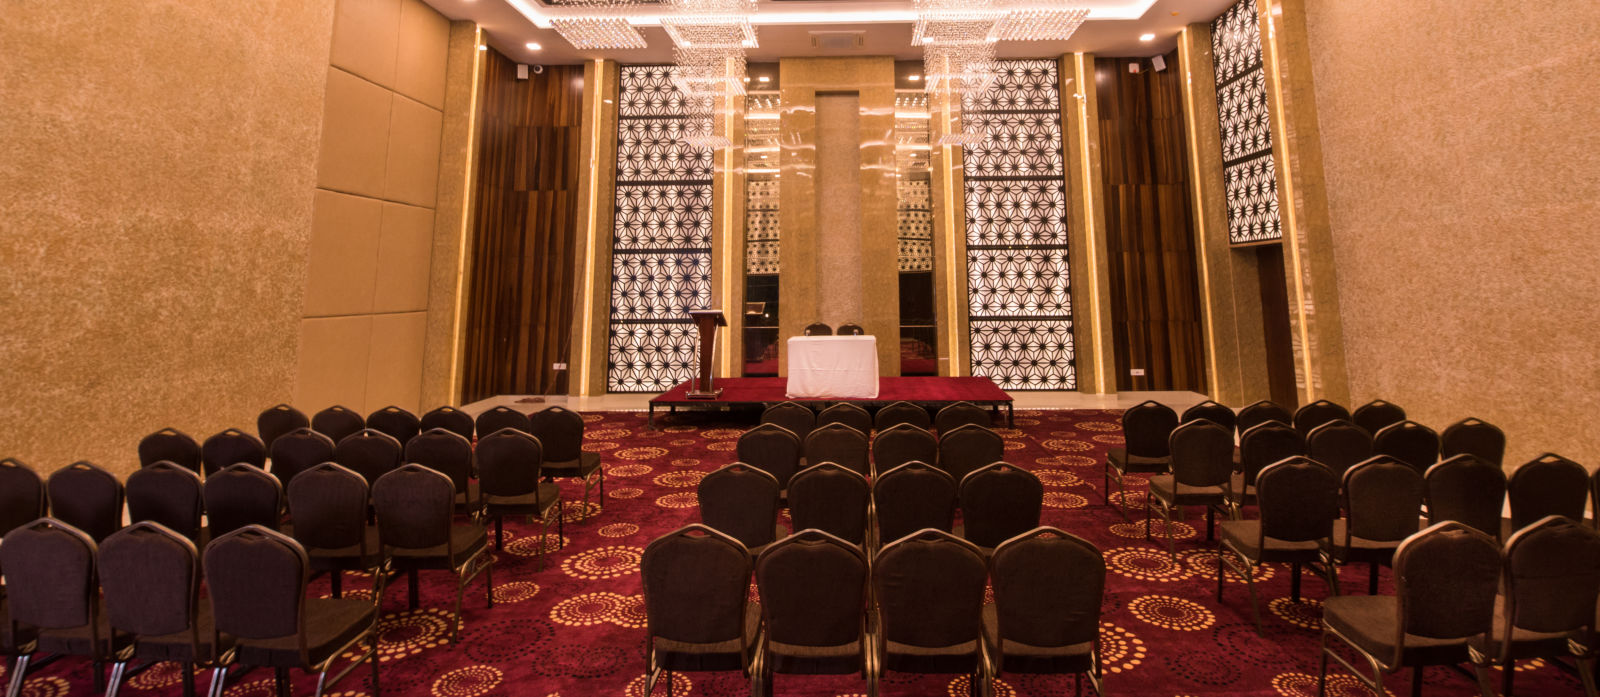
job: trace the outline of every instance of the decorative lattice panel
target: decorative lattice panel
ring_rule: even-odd
[[[694,377],[698,358],[696,334],[687,310],[706,308],[710,302],[713,161],[711,150],[685,147],[679,139],[683,134],[707,132],[712,126],[709,118],[688,118],[670,78],[671,66],[625,66],[621,69],[614,234],[613,238],[610,337],[608,352],[608,390],[615,392],[659,392]]]
[[[997,82],[982,94],[963,100],[963,129],[984,134],[983,143],[965,147],[964,167],[966,200],[971,360],[973,374],[992,378],[1001,388],[1012,390],[1076,389],[1066,214],[1066,192],[1057,63],[1050,60],[1001,61]]]
[[[1282,230],[1278,205],[1275,167],[1272,155],[1272,138],[1260,39],[1259,16],[1255,0],[1241,0],[1212,22],[1212,36],[1230,244],[1243,244],[1282,239]]]

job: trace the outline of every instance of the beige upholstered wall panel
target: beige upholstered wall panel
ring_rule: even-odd
[[[330,59],[330,64],[384,87],[393,88],[395,79],[402,9],[400,0],[338,0]]]
[[[332,0],[277,2],[271,12],[243,11],[231,3],[170,3],[133,0],[85,3],[11,0],[0,9],[0,267],[0,450],[46,471],[86,458],[124,474],[135,467],[138,438],[168,424],[203,437],[227,427],[252,425],[259,409],[292,396],[306,257],[312,231],[313,195],[333,10]]]
[[[373,309],[373,290],[378,278],[378,253],[384,204],[378,200],[317,189],[315,197],[306,289],[306,315],[325,316],[371,313]]]
[[[391,109],[384,199],[430,208],[436,206],[436,196],[442,115],[439,110],[402,96],[396,95]]]
[[[428,303],[430,262],[431,262],[434,213],[432,209],[386,202],[383,206],[381,237],[376,256],[376,266],[384,271],[377,276],[373,299],[373,311],[381,312],[425,311]]]
[[[337,68],[328,68],[327,95],[323,117],[322,144],[320,155],[318,185],[327,189],[378,198],[384,194],[386,164],[393,97],[391,91]]]
[[[295,403],[303,406],[316,405],[316,410],[338,404],[365,414],[366,379],[373,329],[372,315],[363,315],[303,319],[300,326],[299,357]]]
[[[399,93],[439,110],[443,110],[445,101],[447,52],[449,41],[449,21],[420,0],[404,0],[401,7],[398,40],[396,75],[393,87]]]
[[[414,410],[421,399],[421,383],[426,321],[426,312],[397,313],[372,316],[371,350],[368,359],[366,383],[366,411],[370,412],[392,405]]]
[[[1509,462],[1519,463],[1549,449],[1593,466],[1600,465],[1600,445],[1587,421],[1600,410],[1600,372],[1595,358],[1600,336],[1600,276],[1593,267],[1600,254],[1600,112],[1596,111],[1591,53],[1600,42],[1600,5],[1588,2],[1524,3],[1499,0],[1467,3],[1305,0],[1352,399],[1359,403],[1379,396],[1403,405],[1414,418],[1436,428],[1471,414],[1496,423],[1509,432]]]

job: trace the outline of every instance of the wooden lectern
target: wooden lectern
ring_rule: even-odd
[[[700,341],[700,348],[698,375],[692,388],[686,395],[688,399],[705,400],[713,400],[719,397],[722,390],[713,386],[713,366],[716,332],[717,328],[727,324],[722,311],[713,309],[692,310],[687,313],[695,319]]]

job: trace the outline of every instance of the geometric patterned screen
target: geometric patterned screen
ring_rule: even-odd
[[[713,127],[709,117],[686,117],[679,93],[670,80],[671,66],[622,66],[618,105],[619,120],[607,390],[614,392],[661,392],[695,376],[698,357],[697,336],[687,311],[709,307],[711,287],[713,157],[710,149],[685,147],[679,138],[686,133],[705,133]]]
[[[988,377],[1006,390],[1068,390],[1076,388],[1066,213],[1066,189],[1056,60],[1010,60],[999,62],[998,80],[982,94],[963,99],[963,130],[985,135],[982,144],[965,146],[964,169],[966,204],[971,374]]]
[[[1282,239],[1271,131],[1256,0],[1241,0],[1212,22],[1212,40],[1228,218],[1228,235],[1231,244],[1249,244]]]

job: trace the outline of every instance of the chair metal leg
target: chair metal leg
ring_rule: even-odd
[[[315,697],[322,697],[325,689],[327,676],[327,671],[325,670],[319,673],[315,693]]]
[[[408,601],[408,610],[416,610],[419,605],[419,586],[418,571],[414,569],[407,571]]]
[[[486,559],[483,571],[485,578],[486,608],[494,608],[492,574],[494,565],[491,559]]]
[[[1326,684],[1328,661],[1328,634],[1325,628],[1320,635],[1319,642],[1320,646],[1319,651],[1319,666],[1317,696],[1324,697],[1326,690]]]
[[[1215,508],[1208,505],[1206,514],[1207,516],[1207,534],[1206,541],[1210,542],[1214,541],[1215,518]]]
[[[105,666],[103,662],[95,659],[92,663],[93,677],[92,679],[95,690],[103,692],[106,688],[107,684],[105,672]]]
[[[543,517],[541,529],[540,543],[538,557],[538,570],[544,570],[546,566],[546,548],[548,533],[549,513],[548,512]]]
[[[183,662],[182,665],[184,673],[183,694],[184,697],[196,697],[195,666],[194,662]],[[108,697],[113,697],[109,694]]]
[[[1513,685],[1515,672],[1514,661],[1508,660],[1502,666],[1502,687],[1501,692],[1504,697],[1512,697],[1513,693]]]
[[[1379,562],[1374,561],[1369,563],[1369,595],[1377,595],[1378,592]]]
[[[1597,689],[1594,675],[1596,662],[1593,656],[1581,657],[1576,659],[1578,672],[1584,691],[1586,697],[1597,697]]]
[[[1480,697],[1494,697],[1492,689],[1490,685],[1486,669],[1482,664],[1473,663],[1473,669],[1479,689]]]
[[[23,654],[18,656],[13,670],[7,692],[7,697],[17,697],[20,693],[28,668],[31,658],[31,654]]]
[[[1293,602],[1299,603],[1301,598],[1301,578],[1302,566],[1299,562],[1291,563],[1291,598]]]
[[[279,667],[274,669],[274,681],[276,693],[279,697],[290,697],[291,694],[289,682],[289,670],[283,667]]]
[[[379,666],[380,662],[378,654],[378,636],[374,631],[369,637],[371,655],[367,658],[370,663],[372,686],[371,694],[376,697],[380,694],[379,683]]]
[[[112,665],[109,682],[105,691],[105,697],[117,697],[127,662],[125,661],[117,661]]]
[[[227,670],[227,666],[220,666],[213,669],[211,681],[208,687],[208,692],[207,697],[221,697],[225,684]]]
[[[330,593],[333,598],[337,599],[342,597],[342,571],[338,570],[334,570],[330,572]]]
[[[503,516],[496,514],[493,518],[494,527],[496,538],[496,547],[497,551],[504,551],[504,545],[503,522]]]

